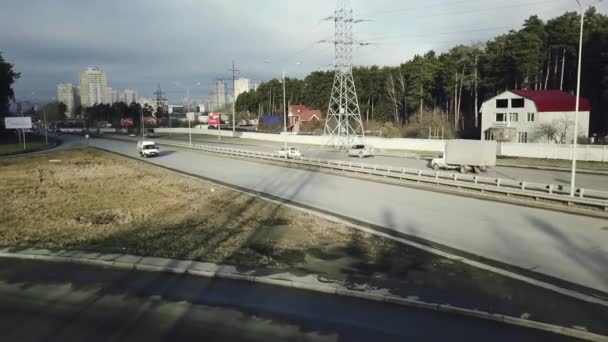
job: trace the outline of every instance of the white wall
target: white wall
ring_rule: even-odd
[[[517,143],[499,143],[497,149],[497,155],[502,156],[559,159],[571,159],[571,145],[567,145],[540,143],[521,144]],[[445,142],[440,140],[367,137],[364,142],[378,149],[443,152]],[[577,155],[579,160],[608,162],[608,146],[594,145],[579,145]],[[292,135],[288,133],[287,138],[288,143],[297,144],[323,145],[327,143],[327,138],[320,136]],[[286,138],[282,135],[250,132],[236,132],[236,136],[243,138],[267,141],[283,142]],[[205,134],[217,136],[218,130],[209,129],[204,125],[198,125],[192,128],[192,134]],[[189,133],[189,128],[172,128],[173,133]],[[233,137],[232,131],[219,130],[220,136]],[[154,132],[163,133],[169,133],[169,128],[157,128]]]
[[[499,143],[497,149],[497,154],[501,156],[523,157],[536,158],[561,159],[572,159],[572,145],[568,144],[551,144],[537,143],[529,144],[507,143]],[[577,160],[593,161],[608,162],[608,145],[578,145],[577,152]]]
[[[403,138],[390,138],[392,139],[373,137],[366,137],[364,141],[369,144],[378,149],[410,150],[421,151],[443,152],[444,144],[444,140],[409,139]],[[295,135],[288,134],[286,139],[288,143],[299,144],[303,144],[324,145],[328,142],[328,138],[321,136]],[[285,142],[285,136],[280,134],[275,134],[248,132],[236,132],[235,136],[248,139],[281,142]],[[207,125],[197,125],[192,130],[192,134],[199,134],[218,135],[217,129],[207,129]],[[173,128],[171,132],[178,133],[189,133],[188,128]],[[232,131],[221,130],[219,132],[221,136],[233,137]],[[169,133],[169,128],[157,128],[154,132],[163,133]]]
[[[559,127],[563,125],[563,121],[568,120],[571,125],[567,131],[566,138],[567,142],[572,142],[573,138],[575,116],[575,112],[544,112],[540,113],[537,113],[538,118],[536,127],[541,124],[545,123],[554,125],[555,127]],[[578,123],[578,136],[582,136],[589,137],[589,124],[590,112],[579,112]],[[545,137],[538,137],[534,142],[548,142]],[[537,135],[533,130],[532,136]]]

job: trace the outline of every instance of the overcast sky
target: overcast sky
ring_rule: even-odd
[[[186,92],[174,82],[187,86],[201,82],[201,86],[190,89],[194,98],[206,98],[213,78],[229,78],[231,64],[234,59],[241,76],[261,81],[279,76],[284,68],[289,76],[301,77],[313,70],[332,68],[333,46],[316,42],[332,37],[334,23],[321,20],[333,14],[337,0],[147,0],[2,0],[0,15],[0,51],[6,60],[14,64],[21,77],[15,87],[18,99],[48,100],[56,95],[56,84],[60,82],[78,83],[78,71],[91,65],[107,70],[109,86],[116,89],[133,88],[145,97],[152,97],[158,82],[173,102],[177,100]],[[356,25],[355,38],[375,45],[355,49],[354,63],[358,65],[395,65],[430,49],[441,52],[456,44],[487,40],[512,28],[519,28],[527,17],[536,14],[545,19],[554,17],[566,11],[577,9],[575,0],[514,0],[509,2],[494,0],[475,1],[441,0],[416,1],[412,0],[350,0],[356,16],[372,20]],[[608,5],[605,0],[598,8],[601,13],[608,13]]]

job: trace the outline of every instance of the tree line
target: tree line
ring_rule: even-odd
[[[422,121],[437,120],[459,132],[462,137],[479,138],[480,117],[478,112],[483,101],[509,89],[558,89],[574,94],[576,83],[580,16],[575,12],[567,12],[545,22],[537,16],[528,17],[519,30],[512,30],[485,42],[454,46],[447,51],[439,54],[433,51],[418,55],[398,66],[361,66],[352,68],[363,121],[391,122],[395,127],[413,125]],[[583,44],[582,95],[590,100],[593,110],[591,114],[591,132],[608,134],[608,17],[591,8],[586,12]],[[333,71],[314,71],[302,79],[286,78],[287,102],[292,103],[301,103],[323,111],[327,110],[334,77]],[[236,104],[237,110],[260,114],[282,114],[282,83],[274,79],[259,85],[258,89],[239,95]]]

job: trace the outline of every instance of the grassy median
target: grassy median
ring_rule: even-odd
[[[579,310],[575,301],[508,278],[362,232],[341,224],[335,223],[310,214],[219,187],[212,183],[180,175],[154,166],[91,149],[80,149],[52,154],[0,161],[0,194],[3,204],[0,208],[0,246],[92,250],[205,261],[235,265],[246,269],[265,268],[272,270],[319,274],[329,281],[382,287],[400,295],[415,295],[456,299],[481,308],[511,305],[527,312],[540,312],[551,315]]]

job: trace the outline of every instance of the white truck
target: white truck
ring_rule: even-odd
[[[157,156],[159,155],[159,151],[158,147],[155,143],[154,141],[147,141],[143,140],[145,141],[138,141],[137,146],[137,150],[140,156],[145,158],[148,157]]]
[[[496,141],[460,140],[448,140],[445,145],[444,152],[442,157],[433,159],[431,163],[433,170],[446,169],[458,170],[462,173],[469,171],[479,172],[480,171],[485,172],[489,168],[496,166]]]

